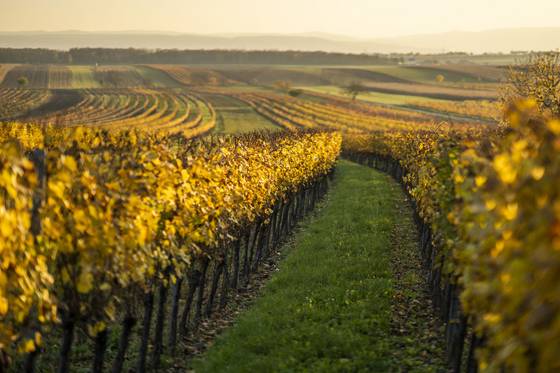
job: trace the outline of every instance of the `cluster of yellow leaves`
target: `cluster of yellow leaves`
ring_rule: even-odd
[[[35,337],[34,331],[38,324],[54,321],[56,313],[56,306],[49,291],[54,279],[48,270],[48,259],[37,245],[31,232],[33,199],[34,191],[37,186],[37,180],[32,164],[24,155],[20,146],[12,141],[0,146],[0,350],[6,349],[13,345],[17,345],[22,349],[33,349]],[[23,343],[27,339],[32,342]]]
[[[34,243],[29,231],[30,199],[35,186],[30,184],[25,195],[15,191],[12,200],[28,203],[12,213],[22,222],[20,229],[26,240],[20,243],[21,251],[28,255],[34,270],[43,268],[48,283],[42,284],[32,280],[29,286],[31,292],[43,291],[59,310],[58,316],[78,321],[92,334],[96,334],[114,319],[120,300],[149,290],[157,283],[167,284],[184,275],[195,256],[220,257],[231,241],[237,239],[256,221],[266,221],[274,205],[325,174],[333,167],[340,151],[341,137],[334,133],[265,134],[191,140],[138,132],[115,132],[81,129],[71,131],[48,129],[37,142],[45,144],[47,176],[46,197],[40,212],[42,230],[33,252]],[[0,325],[8,330],[0,348],[7,349],[21,336],[21,320]],[[24,310],[20,314],[27,320],[34,321],[35,315]],[[31,179],[35,181],[33,168],[23,160]],[[11,282],[8,288],[16,293],[24,291]],[[10,300],[4,313],[14,318]],[[35,343],[28,338],[23,344],[32,349]],[[31,299],[29,306],[42,307],[37,300]],[[44,322],[52,321],[56,311],[49,318],[43,317]],[[13,226],[7,226],[5,232],[12,234]],[[14,167],[9,159],[5,167]],[[14,263],[21,263],[20,258],[14,258]],[[43,260],[43,267],[35,265]]]
[[[458,258],[463,290],[462,299],[465,309],[471,316],[478,331],[487,337],[486,346],[478,353],[482,364],[488,371],[500,371],[504,366],[506,370],[547,372],[560,369],[560,247],[560,131],[555,130],[555,120],[534,117],[530,110],[537,105],[533,100],[521,103],[509,113],[511,131],[500,142],[494,157],[487,157],[478,149],[469,149],[462,154],[455,172],[461,179],[456,188],[463,201],[456,211],[454,218],[459,227]]]

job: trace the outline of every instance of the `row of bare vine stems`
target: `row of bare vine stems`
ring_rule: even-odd
[[[196,330],[202,321],[225,307],[231,294],[245,288],[262,263],[286,239],[298,221],[311,211],[327,192],[334,176],[334,168],[328,174],[318,178],[289,196],[286,200],[277,202],[269,219],[258,219],[255,223],[239,233],[231,246],[223,248],[219,257],[203,256],[195,259],[190,270],[184,278],[178,278],[174,284],[157,283],[153,288],[158,290],[145,293],[139,292],[138,303],[142,304],[143,312],[135,312],[133,305],[125,304],[120,312],[120,331],[116,353],[111,362],[107,361],[106,354],[110,328],[98,333],[94,338],[92,372],[99,373],[107,371],[109,364],[111,373],[122,373],[132,339],[138,337],[135,373],[157,370],[160,366],[162,355],[175,356],[179,338],[185,338]],[[73,315],[62,314],[59,329],[62,339],[56,368],[58,373],[67,373],[71,371],[71,353],[75,344],[77,321]],[[38,358],[40,353],[46,354],[46,347],[26,355],[24,361],[13,365],[16,370],[31,373],[39,370]],[[29,158],[34,162],[43,189],[47,175],[45,171],[45,153],[39,150],[31,153]],[[32,226],[33,233],[38,235],[41,231],[39,212],[42,194],[39,192],[34,200]],[[0,373],[6,370],[0,363]],[[167,328],[167,339],[163,334]]]
[[[446,274],[442,271],[446,258],[442,256],[438,247],[434,247],[432,240],[432,232],[430,226],[420,217],[416,203],[410,195],[405,181],[406,171],[397,160],[387,156],[368,153],[345,152],[344,157],[354,162],[373,168],[391,175],[396,181],[400,183],[412,204],[414,213],[414,220],[418,229],[421,253],[424,267],[429,274],[428,278],[434,310],[445,326],[445,342],[448,368],[455,372],[465,371],[469,373],[477,373],[478,365],[474,353],[477,347],[481,345],[483,339],[476,336],[468,325],[468,321],[461,309],[459,297],[461,290],[455,283],[451,274]]]

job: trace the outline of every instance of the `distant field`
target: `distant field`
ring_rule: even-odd
[[[94,78],[102,87],[111,88],[121,88],[144,87],[150,87],[150,81],[146,79],[132,66],[101,66],[97,67],[93,67],[93,74]]]
[[[43,105],[50,99],[51,95],[48,90],[42,90],[34,89],[32,90],[12,88],[0,88],[0,120],[9,120],[17,118],[34,109]]]
[[[47,70],[48,72],[48,79],[47,88],[54,89],[60,89],[73,88],[73,75],[71,69],[65,66],[56,66],[48,66]]]
[[[218,114],[218,122],[216,126],[216,132],[229,134],[255,131],[260,130],[279,130],[280,128],[262,116],[258,114],[249,106],[245,103],[237,99],[232,97],[214,94],[207,96],[208,101],[212,104]]]
[[[477,81],[500,82],[504,80],[507,76],[508,68],[492,66],[479,65],[469,64],[471,65],[457,64],[449,64],[444,66],[444,69],[448,71],[454,71],[458,72],[462,74],[468,74],[476,78]]]
[[[240,82],[252,85],[271,85],[278,81],[285,81],[299,85],[321,85],[328,84],[330,81],[319,72],[309,68],[279,67],[242,67],[240,68],[230,68],[217,70],[224,76],[234,81]]]
[[[50,90],[28,89],[0,89],[0,120],[7,121],[15,117],[24,122],[52,123],[65,126],[77,126],[81,125],[98,126],[112,129],[123,128],[140,128],[165,132],[180,132],[192,137],[206,133],[214,128],[216,121],[216,112],[209,102],[190,92],[167,89],[130,88],[120,89],[89,89],[85,90],[69,89]]]
[[[375,104],[389,105],[393,107],[398,107],[402,109],[408,109],[417,112],[432,113],[439,116],[450,116],[454,119],[461,120],[468,118],[479,119],[486,122],[492,122],[498,119],[500,111],[499,103],[484,100],[470,101],[469,100],[463,101],[436,99],[419,96],[390,94],[374,92],[369,92],[358,95],[357,102],[367,102]],[[301,87],[308,92],[313,92],[321,94],[326,94],[347,99],[349,98],[339,87],[327,86],[325,87]]]
[[[4,78],[8,71],[18,65],[12,64],[0,64],[0,84],[4,79]]]
[[[48,66],[44,65],[18,65],[8,70],[0,86],[4,88],[19,88],[22,86],[17,80],[21,78],[26,78],[27,80],[26,88],[48,88],[49,78]]]
[[[472,64],[483,66],[493,66],[498,67],[512,65],[528,57],[526,56],[520,56],[508,54],[491,54],[487,55],[439,55],[435,56],[431,55],[423,55],[414,57],[419,63],[429,63],[435,60],[439,63],[448,65],[459,64],[459,65]]]
[[[0,119],[29,117],[33,120],[63,118],[70,124],[90,122],[94,124],[117,123],[121,126],[136,125],[149,116],[149,126],[155,128],[167,128],[166,121],[170,123],[169,127],[186,127],[198,121],[209,123],[216,119],[215,132],[232,133],[264,129],[278,129],[277,123],[263,114],[264,106],[257,112],[251,100],[239,100],[240,96],[276,92],[275,83],[282,81],[293,87],[299,87],[316,94],[303,96],[296,100],[317,100],[318,94],[329,94],[331,98],[346,98],[341,87],[357,81],[368,87],[369,93],[359,95],[359,101],[393,106],[398,111],[389,113],[401,117],[422,115],[426,122],[449,114],[461,121],[472,117],[489,118],[492,111],[492,105],[477,111],[475,103],[457,105],[464,100],[491,100],[497,97],[497,81],[501,79],[505,70],[497,67],[465,65],[403,66],[253,66],[118,65],[84,66],[44,65],[0,65],[1,88],[6,89],[2,98],[4,109]],[[216,108],[216,113],[193,96],[182,96],[183,93],[198,95],[207,99]],[[42,94],[19,93],[8,90],[8,89],[45,89]],[[26,77],[28,82],[23,88],[18,82],[19,77]],[[436,83],[437,75],[444,75],[444,82]],[[286,90],[278,90],[283,96]]]
[[[410,95],[415,96],[420,96],[441,99],[459,100],[480,99],[494,99],[498,98],[498,92],[489,90],[476,90],[457,88],[440,85],[405,83],[367,83],[364,85],[373,91],[385,93]]]
[[[72,73],[72,87],[77,89],[94,88],[101,88],[100,84],[95,78],[93,74],[92,66],[69,66]]]
[[[133,66],[141,76],[150,83],[152,87],[159,88],[179,87],[182,85],[167,74],[157,69],[152,68],[148,66]]]
[[[21,77],[26,77],[29,81],[25,88],[77,89],[96,88],[137,88],[141,87],[162,88],[174,88],[184,86],[198,87],[243,85],[256,86],[271,86],[281,80],[292,85],[309,87],[320,86],[343,86],[355,82],[360,82],[371,86],[390,83],[410,84],[423,83],[435,84],[437,75],[444,75],[444,82],[437,85],[455,88],[480,89],[474,85],[494,83],[502,79],[505,73],[504,69],[494,67],[469,65],[421,66],[335,66],[276,66],[208,67],[177,65],[146,65],[138,66],[126,65],[80,66],[46,65],[3,65],[0,71],[0,86],[7,88],[16,88],[21,87],[17,81]]]
[[[499,102],[481,101],[483,100],[474,101],[470,101],[465,101],[413,101],[405,106],[416,109],[425,110],[456,115],[478,118],[489,121],[497,121],[500,119],[503,108]]]
[[[422,82],[435,82],[438,75],[443,76],[446,82],[496,82],[503,78],[504,71],[501,69],[483,66],[469,65],[434,65],[432,66],[382,66],[370,68],[373,71],[382,73],[404,80]]]
[[[368,92],[358,96],[359,100],[377,103],[395,105],[404,105],[411,102],[426,101],[432,102],[435,101],[442,101],[437,99],[427,97],[423,97],[408,95],[394,94],[375,92]],[[348,97],[343,91],[342,87],[332,86],[317,86],[313,87],[300,87],[306,90],[319,93],[324,93],[344,97]]]
[[[506,71],[502,68],[478,65],[456,65],[404,66],[285,66],[254,66],[232,67],[213,67],[216,71],[232,80],[254,85],[270,85],[277,81],[286,81],[298,86],[331,85],[341,85],[356,81],[369,82],[397,82],[401,83],[414,82],[435,82],[438,75],[443,75],[447,83],[490,83],[502,80]]]
[[[5,88],[35,88],[68,89],[113,88],[138,88],[142,87],[163,88],[181,87],[181,84],[162,71],[145,66],[130,66],[126,65],[112,66],[82,66],[44,65],[1,65],[0,70],[0,86]],[[20,77],[27,77],[28,83],[23,87],[17,82]]]
[[[160,71],[174,81],[173,85],[178,83],[182,85],[193,86],[222,86],[236,83],[236,81],[231,80],[227,77],[223,76],[220,72],[210,69],[202,67],[193,67],[182,65],[165,65],[149,65],[147,67]]]

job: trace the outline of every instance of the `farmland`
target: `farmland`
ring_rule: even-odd
[[[207,96],[209,101],[215,109],[218,114],[216,128],[217,132],[229,134],[249,132],[263,130],[276,130],[281,128],[256,112],[247,104],[241,100],[234,97],[225,95],[212,94]]]
[[[14,117],[35,123],[52,123],[68,127],[84,125],[113,128],[143,128],[157,131],[190,133],[190,137],[211,131],[215,126],[216,114],[212,106],[200,97],[170,90],[130,89],[98,89],[96,90],[77,90],[55,91],[51,92],[46,90],[5,90],[0,92],[0,99],[10,104],[10,110],[2,114],[6,121]],[[13,100],[18,100],[18,105],[11,105]]]
[[[549,55],[509,76],[506,67],[465,64],[385,65],[381,66],[118,64],[75,65],[39,64],[0,65],[0,252],[0,372],[29,370],[69,372],[86,370],[137,371],[331,371],[526,371],[547,372],[558,365],[560,299],[558,295],[560,260],[558,256],[560,107],[544,83],[560,65]]]
[[[474,91],[455,87],[430,85],[424,81],[436,72],[418,74],[419,69],[397,68],[338,68],[290,67],[285,69],[271,68],[235,68],[231,69],[193,68],[175,65],[123,66],[32,66],[20,65],[7,67],[7,73],[0,85],[13,89],[30,90],[27,96],[37,98],[25,100],[4,113],[0,119],[19,118],[30,121],[56,121],[70,125],[86,123],[101,126],[133,127],[137,121],[146,121],[147,126],[161,129],[160,122],[170,122],[169,129],[182,122],[188,129],[197,119],[196,110],[211,113],[211,100],[218,101],[221,108],[216,116],[219,124],[215,131],[230,133],[273,128],[279,125],[279,118],[264,115],[266,108],[249,97],[253,95],[269,94],[276,100],[283,101],[285,94],[276,90],[275,84],[280,81],[290,84],[302,84],[312,102],[325,101],[326,105],[361,106],[358,110],[370,111],[367,115],[383,113],[380,118],[403,118],[400,125],[406,127],[409,117],[427,124],[451,119],[460,123],[466,122],[469,117],[491,120],[490,105],[484,113],[475,112],[476,104],[470,104],[470,110],[453,101],[464,98],[495,96],[491,91]],[[362,95],[361,104],[346,102],[341,88],[312,85],[328,82],[344,83],[352,78],[362,79],[372,93]],[[369,130],[381,129],[379,123],[372,125],[372,117],[361,119],[368,122]],[[197,93],[198,99],[185,99],[185,95]],[[17,82],[20,77],[28,79],[24,86]],[[435,99],[431,96],[449,98],[453,100]],[[372,90],[385,91],[389,87],[390,94]],[[66,95],[62,90],[73,91]],[[8,94],[4,100],[12,100]],[[43,93],[31,92],[42,89]],[[212,114],[207,114],[211,123]],[[357,113],[349,112],[347,117]],[[189,112],[189,106],[195,108]],[[72,100],[63,99],[71,96]]]

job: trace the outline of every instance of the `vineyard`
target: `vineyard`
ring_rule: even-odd
[[[504,67],[464,65],[341,67],[310,66],[264,67],[197,67],[175,64],[85,66],[0,64],[0,372],[41,371],[143,372],[197,367],[196,371],[221,371],[231,366],[240,371],[372,371],[549,372],[560,370],[560,197],[560,129],[557,76],[560,72],[559,58],[546,55],[507,75]],[[250,310],[222,336],[215,324],[226,324],[225,314],[240,314],[237,302],[247,295],[259,299],[242,302]],[[286,263],[278,254],[287,246]]]
[[[135,132],[112,133],[96,130],[62,131],[22,125],[2,134],[4,142],[14,137],[22,143],[5,142],[2,154],[2,172],[10,180],[3,183],[2,250],[2,323],[0,347],[8,352],[12,349],[30,353],[25,365],[34,364],[36,347],[41,343],[42,333],[58,320],[62,322],[62,341],[59,370],[69,372],[69,357],[76,328],[82,328],[95,339],[94,367],[103,364],[109,326],[122,317],[121,343],[112,370],[121,371],[132,327],[143,307],[142,336],[137,365],[138,371],[145,371],[153,307],[157,308],[153,364],[157,365],[163,348],[163,322],[170,326],[170,348],[174,348],[178,329],[184,331],[227,301],[229,291],[245,280],[267,254],[327,189],[326,177],[332,169],[340,148],[340,137],[334,134],[304,133],[289,135],[252,135],[226,139],[213,138],[191,142],[183,138],[171,138]],[[168,285],[173,287],[171,313],[165,309]],[[179,311],[179,298],[186,295],[186,306]],[[25,154],[25,146],[34,151],[30,159]],[[157,291],[159,295],[157,306],[152,302]],[[181,292],[181,285],[187,278],[185,293]]]
[[[327,130],[335,130],[347,133],[364,133],[388,130],[409,130],[439,126],[443,125],[429,114],[400,109],[383,107],[378,105],[362,104],[324,96],[322,101],[303,101],[273,94],[242,94],[237,97],[248,103],[259,113],[280,126],[289,130],[301,128],[309,128]],[[452,124],[456,127],[467,129],[473,126],[468,122]]]
[[[70,95],[63,92],[51,93],[47,90],[15,90],[5,89],[0,92],[0,101],[6,103],[5,107],[9,109],[0,118],[6,121],[18,117],[28,122],[47,123],[73,127],[82,125],[113,128],[141,128],[149,130],[173,133],[180,132],[188,136],[193,137],[209,132],[214,128],[216,120],[216,114],[211,104],[196,95],[168,90],[133,89],[115,89],[70,91],[75,95]],[[46,103],[53,96],[54,105]]]

